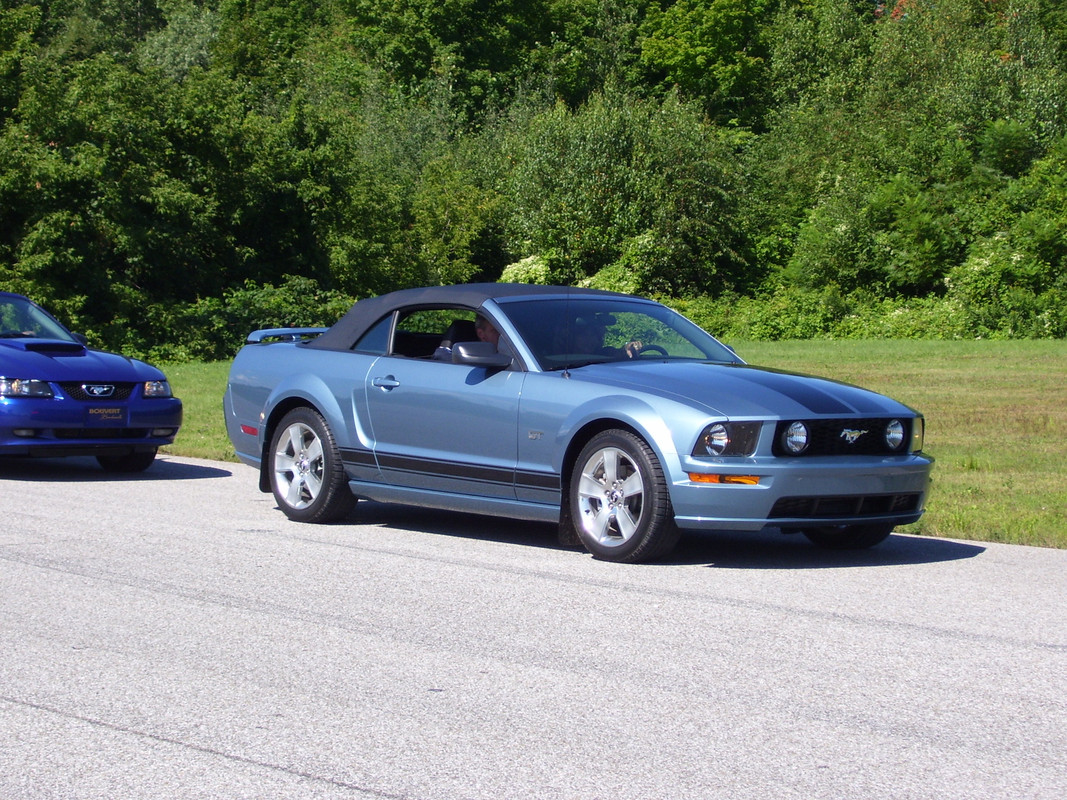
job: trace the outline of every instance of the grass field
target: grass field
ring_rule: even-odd
[[[883,392],[922,411],[926,417],[926,451],[937,460],[926,515],[916,524],[900,530],[930,536],[1067,548],[1067,464],[1064,433],[1067,429],[1067,342],[1061,341],[798,341],[770,343],[732,343],[747,362],[833,378]],[[223,428],[221,404],[229,363],[171,364],[166,370],[178,396],[185,402],[185,424],[169,453],[219,460],[235,459]]]

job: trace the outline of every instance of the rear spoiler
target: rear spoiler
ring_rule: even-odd
[[[291,327],[293,328],[277,328],[256,330],[248,335],[245,344],[254,344],[275,341],[303,341],[315,338],[329,329],[325,327],[303,328]]]

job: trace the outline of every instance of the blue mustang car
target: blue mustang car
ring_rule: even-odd
[[[922,453],[924,419],[912,409],[882,395],[828,380],[747,366],[733,351],[671,309],[646,299],[604,291],[508,284],[485,284],[405,290],[361,301],[329,329],[272,329],[253,332],[233,362],[224,401],[226,428],[240,460],[259,469],[261,491],[272,491],[281,510],[294,521],[323,522],[346,517],[358,498],[559,523],[562,541],[579,542],[597,558],[631,563],[664,556],[674,547],[682,529],[756,531],[767,527],[802,533],[819,545],[840,548],[870,547],[923,513],[932,461]]]
[[[94,456],[105,470],[121,472],[143,471],[153,463],[158,447],[172,443],[182,421],[182,402],[173,396],[163,372],[140,361],[88,348],[84,338],[69,331],[45,310],[22,295],[0,292],[0,456]]]

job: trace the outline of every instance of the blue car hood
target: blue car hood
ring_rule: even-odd
[[[143,362],[112,353],[90,349],[79,343],[48,339],[26,338],[0,339],[0,376],[53,381],[84,381],[137,382],[148,380],[162,380],[164,376],[159,370]]]
[[[779,418],[877,416],[912,416],[915,412],[895,400],[871,391],[830,380],[740,364],[725,364],[691,361],[643,361],[638,363],[616,362],[586,366],[572,371],[571,378],[613,386],[631,392],[648,393],[687,404],[704,406],[711,414],[733,418]]]

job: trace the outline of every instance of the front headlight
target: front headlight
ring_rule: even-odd
[[[54,396],[50,384],[45,381],[26,379],[20,379],[0,378],[0,397],[27,397],[50,398]]]
[[[705,428],[698,439],[692,453],[695,457],[744,456],[751,456],[755,451],[761,424],[757,422],[725,422],[723,423],[714,423]]]
[[[145,382],[144,387],[143,394],[145,398],[170,398],[172,394],[168,381],[164,380],[155,380]]]

